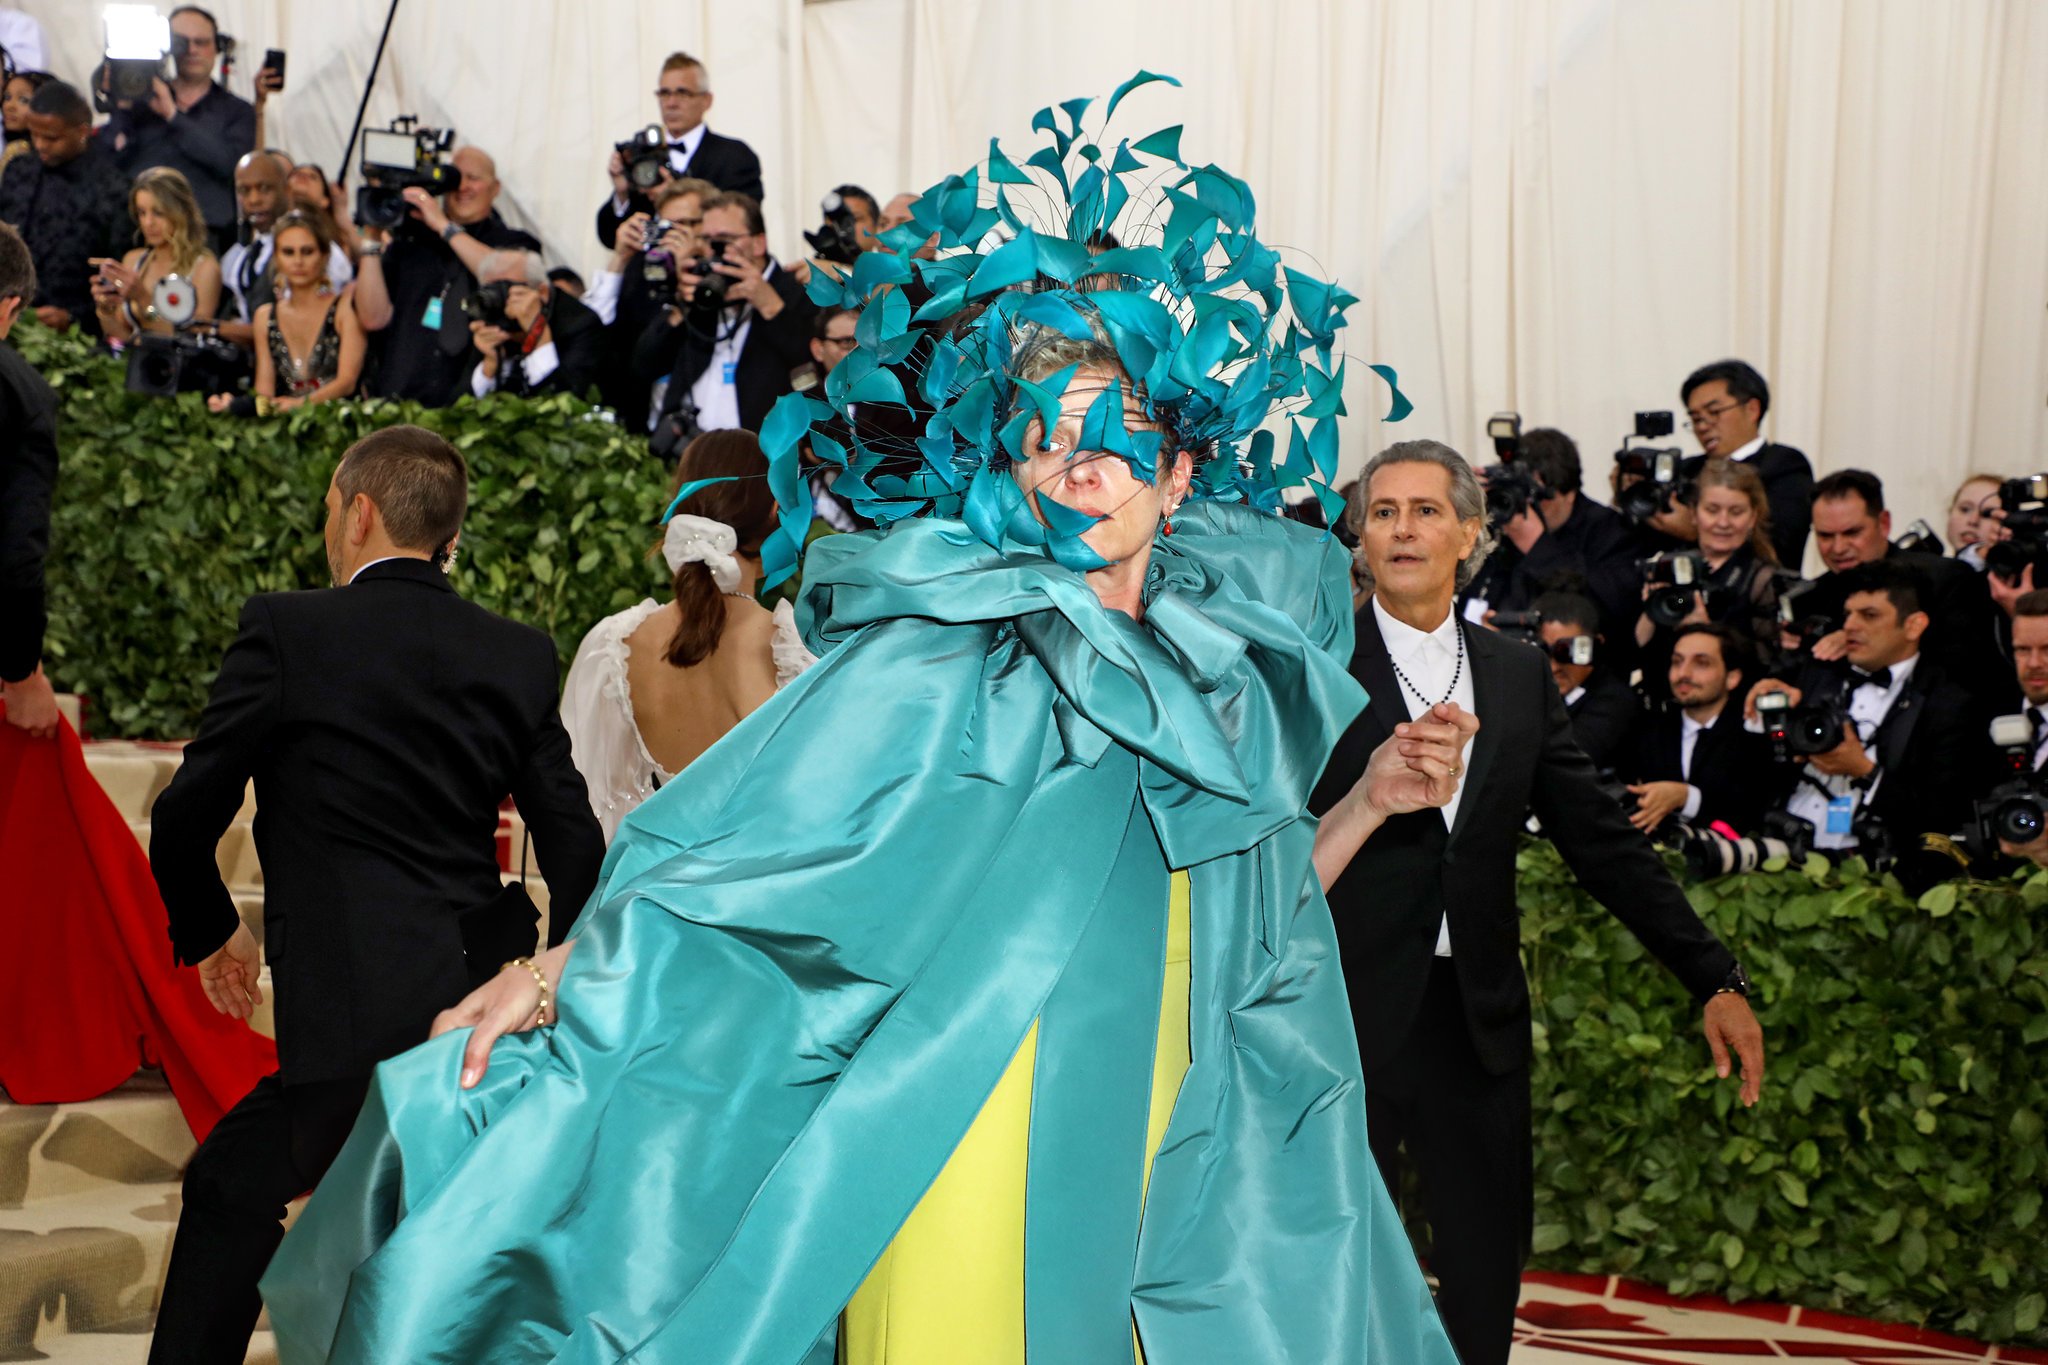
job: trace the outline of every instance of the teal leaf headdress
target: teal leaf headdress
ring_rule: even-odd
[[[1285,488],[1306,486],[1332,514],[1344,372],[1337,336],[1356,297],[1338,285],[1289,267],[1254,233],[1255,199],[1247,184],[1217,167],[1184,162],[1178,125],[1106,148],[1108,122],[1132,90],[1174,78],[1141,70],[1109,96],[1099,129],[1083,127],[1091,98],[1041,108],[1030,125],[1045,143],[1020,161],[992,138],[984,165],[939,181],[913,203],[911,222],[892,229],[843,276],[814,268],[808,291],[814,303],[857,310],[856,345],[813,393],[785,394],[762,425],[761,440],[782,517],[763,550],[763,587],[774,587],[794,571],[812,519],[808,486],[799,471],[799,449],[840,470],[833,489],[879,525],[926,513],[958,518],[990,546],[1042,546],[1063,564],[1087,570],[1103,563],[1079,538],[1094,519],[1041,498],[1036,516],[1010,470],[1035,419],[1052,428],[1073,366],[1034,383],[1016,376],[1012,361],[1036,339],[1063,337],[1112,347],[1153,430],[1127,430],[1123,384],[1106,385],[1087,410],[1077,448],[1114,454],[1151,480],[1161,452],[1192,451],[1199,462],[1192,494],[1277,510]],[[869,404],[904,409],[910,420],[885,436],[853,411]],[[1412,410],[1389,366],[1370,366],[1393,392],[1388,421]],[[1275,420],[1284,420],[1285,454],[1276,460]]]

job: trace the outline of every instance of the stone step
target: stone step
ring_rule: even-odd
[[[0,1211],[19,1210],[109,1187],[174,1184],[196,1146],[182,1113],[160,1074],[146,1071],[98,1099],[62,1105],[20,1105],[0,1102]],[[1,1211],[0,1227],[13,1222]]]
[[[145,1333],[153,1322],[163,1273],[179,1207],[178,1185],[172,1181],[141,1184],[109,1184],[0,1213],[0,1360],[30,1360],[57,1339],[82,1334]]]
[[[146,1365],[150,1338],[144,1333],[88,1333],[57,1337],[41,1346],[42,1358],[54,1365]],[[268,1331],[259,1331],[255,1335],[244,1365],[279,1365],[274,1337]]]

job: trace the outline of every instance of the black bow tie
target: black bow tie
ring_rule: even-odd
[[[687,144],[685,140],[675,140],[669,141],[667,145],[671,150],[680,151],[687,149]]]
[[[1893,682],[1893,674],[1889,668],[1885,667],[1867,673],[1859,669],[1852,669],[1852,680],[1854,687],[1875,686],[1882,690],[1888,690]]]

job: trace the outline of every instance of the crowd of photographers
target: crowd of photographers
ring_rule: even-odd
[[[2030,860],[2047,867],[2048,629],[2048,588],[2048,477],[1971,476],[1954,494],[1940,534],[1924,519],[1896,531],[1880,478],[1860,469],[1839,470],[1816,480],[1804,455],[1760,436],[1770,389],[1750,365],[1725,360],[1687,376],[1680,397],[1703,454],[1655,444],[1675,431],[1674,413],[1642,413],[1614,459],[1606,504],[1588,494],[1577,446],[1555,429],[1522,430],[1514,413],[1489,423],[1498,461],[1484,470],[1495,549],[1464,595],[1465,618],[1545,649],[1576,734],[1640,829],[1679,848],[1702,877],[1816,850],[1889,868],[1913,889]],[[1803,577],[1809,538],[1821,571]]]
[[[610,152],[611,193],[596,213],[596,237],[613,255],[593,281],[547,261],[542,242],[503,219],[497,166],[487,151],[406,119],[363,132],[355,193],[263,141],[264,105],[284,88],[284,53],[269,51],[245,101],[227,89],[235,44],[206,10],[186,4],[142,32],[110,33],[106,61],[77,84],[0,59],[7,155],[0,181],[0,216],[27,240],[40,283],[33,311],[50,327],[81,329],[127,355],[130,390],[160,394],[201,391],[217,413],[265,412],[359,394],[441,405],[494,393],[598,392],[623,421],[670,454],[701,430],[757,426],[778,396],[819,382],[846,349],[805,293],[810,270],[849,268],[884,228],[908,219],[909,194],[883,205],[859,186],[841,185],[825,196],[823,225],[805,234],[815,257],[783,264],[768,249],[759,158],[746,144],[707,127],[714,96],[705,64],[681,52],[661,62],[653,95],[657,119]]]

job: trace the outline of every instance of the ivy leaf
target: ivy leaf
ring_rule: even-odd
[[[1572,1240],[1570,1229],[1562,1223],[1543,1223],[1535,1226],[1532,1239],[1532,1249],[1537,1255],[1555,1251],[1569,1244]]]
[[[1808,1188],[1805,1182],[1788,1170],[1780,1169],[1775,1172],[1776,1181],[1781,1196],[1796,1207],[1804,1208],[1808,1206],[1809,1200]]]

